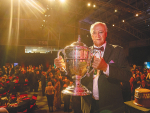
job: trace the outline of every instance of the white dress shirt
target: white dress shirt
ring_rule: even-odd
[[[99,74],[100,70],[97,70],[97,74],[95,75],[93,75],[93,96],[95,100],[99,100],[99,96],[98,83],[98,79],[100,75]],[[94,55],[98,58],[105,56],[104,55],[106,45],[106,41],[102,46],[104,47],[104,51],[98,52]],[[102,72],[108,76],[109,76],[109,64],[107,64],[107,68],[105,73],[104,71]],[[94,44],[94,48],[98,48],[95,46]],[[95,50],[98,51],[100,50]]]

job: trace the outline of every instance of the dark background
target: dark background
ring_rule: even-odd
[[[43,54],[37,53],[25,53],[25,47],[23,46],[11,46],[1,45],[0,48],[0,65],[1,67],[7,63],[19,63],[20,66],[27,66],[32,65],[37,66],[41,64],[45,67],[47,67],[49,65],[54,65],[54,60],[57,56],[57,51],[55,51],[48,53]],[[130,64],[136,64],[138,66],[144,66],[144,62],[150,62],[150,46],[146,46],[144,47],[130,48],[129,51],[129,56],[127,56],[128,60]]]
[[[136,64],[138,66],[144,66],[144,62],[150,62],[150,46],[146,46],[144,47],[130,48],[129,50],[129,54],[128,59],[129,57],[129,63],[132,64]]]

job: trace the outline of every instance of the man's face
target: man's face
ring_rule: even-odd
[[[102,24],[98,24],[93,27],[93,31],[92,34],[91,34],[94,45],[98,47],[102,46],[105,42],[106,41],[107,33],[104,25]]]

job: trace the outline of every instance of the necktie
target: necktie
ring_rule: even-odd
[[[94,48],[94,50],[97,50],[104,51],[104,47],[103,46],[99,48]]]

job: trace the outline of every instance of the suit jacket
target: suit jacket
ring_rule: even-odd
[[[129,80],[131,76],[130,68],[122,47],[115,45],[113,45],[106,43],[106,49],[105,47],[104,57],[103,57],[106,63],[109,64],[109,74],[108,78],[102,71],[100,71],[100,75],[98,80],[99,96],[99,108],[98,112],[105,110],[111,111],[114,113],[118,113],[117,111],[123,108],[124,103],[123,100],[120,84],[121,81],[129,81]],[[87,95],[89,96],[85,96],[81,97],[81,108],[83,112],[84,113],[89,113],[90,111],[91,105],[92,95]],[[88,77],[89,76],[84,77],[81,81],[82,85],[86,86],[89,90],[93,91],[93,73]]]

